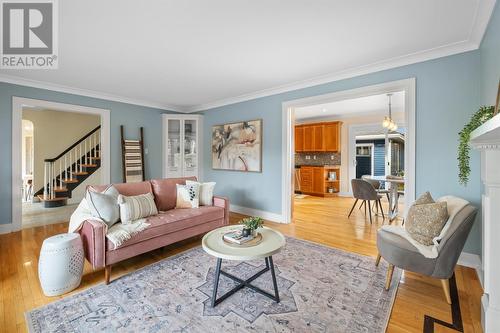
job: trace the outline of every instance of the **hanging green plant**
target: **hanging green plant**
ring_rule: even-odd
[[[494,106],[483,106],[473,114],[470,120],[459,133],[460,142],[458,148],[458,154],[459,180],[460,184],[466,186],[468,182],[470,173],[470,168],[469,164],[470,160],[470,147],[469,143],[470,137],[471,132],[493,117],[494,110]]]

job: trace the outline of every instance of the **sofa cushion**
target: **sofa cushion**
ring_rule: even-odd
[[[162,235],[175,232],[183,229],[197,226],[215,220],[224,218],[224,208],[213,206],[201,206],[203,207],[188,209],[173,209],[148,218],[146,222],[150,224],[148,228],[141,232],[135,235],[130,239],[124,242],[119,248],[125,247],[140,242]],[[114,250],[114,245],[107,239],[107,250]]]
[[[124,183],[112,184],[117,189],[120,194],[127,196],[134,196],[142,194],[150,193],[154,192],[152,190],[151,183],[148,181],[142,181],[144,182],[130,183]],[[99,192],[103,191],[109,187],[109,185],[93,185],[88,187],[95,191]]]
[[[185,180],[196,180],[196,177],[187,177],[183,178],[179,178],[157,179],[151,180],[151,184],[153,193],[155,198],[155,202],[159,211],[167,211],[175,208],[176,204],[176,185],[179,184],[185,185]]]

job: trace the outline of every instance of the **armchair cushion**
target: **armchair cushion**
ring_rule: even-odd
[[[377,245],[379,253],[384,259],[398,267],[403,269],[428,275],[432,274],[435,266],[436,258],[427,258],[422,255],[416,247],[403,237],[382,229],[377,232]]]

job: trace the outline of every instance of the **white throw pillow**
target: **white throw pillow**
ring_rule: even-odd
[[[204,206],[212,206],[213,204],[213,195],[216,182],[210,182],[202,183],[194,181],[188,180],[186,180],[186,185],[194,184],[198,184],[199,188],[199,205]]]
[[[119,193],[114,186],[111,185],[102,192],[97,192],[91,189],[87,190],[85,197],[92,215],[93,216],[100,219],[106,223],[110,227],[114,224],[120,220],[120,214],[119,207],[117,203],[117,199],[119,195]]]
[[[176,208],[199,208],[199,188],[198,184],[188,184],[184,185],[176,184],[177,193],[176,204]]]
[[[129,196],[119,195],[118,199],[118,203],[120,208],[120,214],[121,220],[123,224],[128,224],[134,221],[139,219],[144,218],[158,214],[158,211],[152,193],[148,193],[135,196]]]

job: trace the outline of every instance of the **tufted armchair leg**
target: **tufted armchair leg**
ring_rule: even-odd
[[[451,299],[450,293],[449,280],[447,279],[441,279],[441,282],[444,292],[447,303],[451,305],[452,304]]]
[[[394,265],[390,263],[387,271],[386,280],[385,289],[388,290],[389,290],[393,275],[394,269]]]

